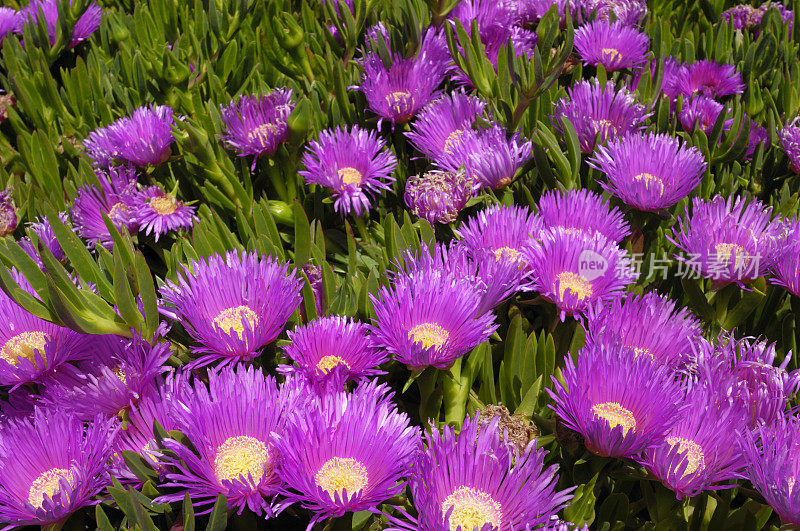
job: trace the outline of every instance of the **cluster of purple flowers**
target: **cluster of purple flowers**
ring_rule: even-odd
[[[36,25],[43,22],[46,29],[50,46],[56,44],[58,26],[62,21],[59,17],[59,0],[31,0],[28,4],[18,11],[8,7],[0,7],[0,44],[7,35],[14,33],[21,35],[26,24]],[[94,3],[89,3],[83,13],[78,19],[72,29],[72,34],[64,37],[70,38],[66,44],[69,48],[73,48],[82,42],[90,38],[100,25],[102,17],[102,10],[100,6]],[[71,6],[71,0],[68,5]]]

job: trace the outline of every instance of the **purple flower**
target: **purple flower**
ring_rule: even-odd
[[[753,485],[786,524],[800,525],[800,489],[795,489],[796,480],[800,474],[800,425],[797,418],[780,417],[775,423],[762,425],[753,432],[748,431],[744,432],[745,441],[742,446],[747,458],[747,473]]]
[[[25,383],[38,381],[50,374],[65,362],[86,359],[89,355],[90,337],[38,318],[21,307],[4,293],[0,293],[0,313],[3,317],[0,327],[0,385],[17,387]],[[36,298],[35,292],[25,278],[15,270],[11,270],[12,277],[20,287]]]
[[[172,353],[170,343],[164,342],[152,345],[140,337],[131,339],[114,336],[103,336],[92,342],[93,358],[81,363],[76,370],[59,371],[49,379],[42,397],[43,403],[70,413],[84,421],[99,415],[110,417],[116,416],[148,394],[154,392],[156,378],[167,370],[166,362]]]
[[[656,211],[670,207],[685,197],[701,183],[707,164],[700,150],[666,134],[642,133],[634,133],[619,139],[610,141],[607,146],[599,146],[594,155],[589,161],[589,165],[605,174],[607,180],[600,185],[609,193],[618,197],[626,204],[639,210],[648,211]]]
[[[31,22],[35,24],[39,22],[40,13],[43,14],[48,33],[49,45],[54,45],[56,41],[56,31],[61,22],[58,11],[58,0],[31,0],[29,4],[20,10],[19,15],[23,23]],[[100,26],[102,15],[102,9],[96,4],[90,3],[73,28],[68,48],[73,48],[83,41],[89,38]],[[69,6],[73,5],[70,0]]]
[[[720,64],[710,60],[701,60],[687,66],[682,80],[679,86],[681,93],[688,97],[698,92],[705,96],[713,98],[742,93],[745,88],[741,74],[737,72],[734,65],[726,64]]]
[[[494,254],[496,261],[512,263],[518,266],[517,278],[521,282],[530,272],[530,267],[524,260],[525,252],[532,248],[542,228],[542,222],[538,215],[534,214],[526,207],[512,207],[493,205],[479,212],[458,229],[457,234],[463,241],[467,248],[474,257],[481,258],[488,253]]]
[[[655,365],[645,356],[637,356],[632,352],[617,347],[607,348],[594,346],[580,350],[576,363],[571,356],[565,356],[564,384],[553,378],[554,390],[547,390],[555,404],[551,407],[566,425],[583,436],[586,447],[594,454],[611,457],[635,457],[643,451],[662,442],[668,430],[679,420],[682,409],[683,393],[671,370],[665,365]]]
[[[554,5],[556,7],[562,23],[565,21],[568,9],[574,19],[577,14],[577,11],[580,5],[580,0],[523,0],[528,6],[523,10],[529,15],[529,22],[535,22],[542,18]]]
[[[407,59],[395,54],[392,59],[392,64],[387,67],[376,52],[369,52],[363,60],[364,72],[359,90],[365,95],[369,108],[382,119],[388,120],[394,125],[408,122],[426,105],[435,97],[437,88],[444,79],[450,60],[450,56],[443,38],[431,28],[426,34],[417,55]]]
[[[382,502],[402,492],[405,486],[402,480],[406,468],[421,447],[418,428],[411,426],[408,416],[399,412],[391,401],[392,394],[388,387],[371,383],[360,386],[350,394],[342,391],[326,394],[309,407],[296,410],[285,430],[278,435],[276,444],[280,454],[277,473],[287,486],[284,492],[288,503],[297,503],[314,513],[308,529],[316,522],[324,518],[341,516],[346,513],[373,509]]]
[[[649,43],[648,37],[635,28],[626,25],[621,22],[609,22],[599,19],[579,27],[575,33],[575,47],[584,64],[596,66],[602,64],[607,71],[614,71],[626,68],[638,69],[644,66],[647,62]]]
[[[413,283],[416,275],[423,276],[438,272],[451,276],[457,280],[466,280],[481,297],[477,314],[482,315],[513,295],[519,290],[527,288],[527,281],[520,272],[520,267],[516,260],[500,259],[492,252],[483,248],[471,249],[462,241],[454,241],[449,244],[437,243],[432,250],[424,242],[418,252],[408,250],[403,253],[402,263],[397,272],[387,271],[387,275],[395,282],[406,282]]]
[[[634,282],[638,275],[633,269],[626,252],[599,233],[589,234],[570,231],[561,227],[541,232],[540,240],[523,255],[523,260],[531,266],[534,282],[533,289],[555,304],[563,321],[567,315],[584,314],[590,306],[619,297],[627,285]]]
[[[12,189],[10,188],[0,191],[0,238],[12,234],[18,225],[18,219],[12,196]]]
[[[740,285],[753,280],[766,273],[780,258],[780,247],[785,229],[780,221],[770,221],[771,208],[756,200],[748,202],[742,197],[730,197],[726,200],[718,195],[708,202],[696,197],[692,203],[692,214],[680,219],[672,237],[666,236],[684,255],[676,255],[677,259],[684,263],[689,270],[723,284],[734,282]]]
[[[70,212],[79,234],[85,239],[89,240],[91,246],[101,245],[107,248],[112,248],[113,240],[102,216],[104,213],[119,230],[125,229],[129,231],[135,230],[136,224],[131,216],[130,207],[135,193],[136,177],[135,171],[128,167],[120,166],[109,168],[108,173],[98,172],[98,179],[101,185],[100,189],[93,185],[85,185],[78,190],[78,195],[74,201]]]
[[[630,228],[621,211],[611,206],[602,196],[584,189],[562,191],[555,190],[543,194],[539,200],[539,212],[541,217],[543,229],[553,229],[562,228],[569,232],[584,233],[590,236],[598,233],[613,242],[618,243],[625,239],[630,233]]]
[[[291,90],[279,89],[267,94],[241,96],[226,106],[220,106],[221,117],[225,130],[222,139],[228,148],[238,152],[241,157],[253,155],[254,159],[250,170],[254,170],[259,157],[273,154],[288,137],[288,118],[294,108]]]
[[[467,131],[455,142],[451,151],[444,153],[437,163],[440,168],[449,171],[455,171],[462,167],[466,169],[468,177],[474,180],[477,185],[493,189],[501,189],[510,184],[523,164],[531,158],[532,143],[515,133],[509,136],[505,126],[495,125],[489,129],[481,131]]]
[[[769,148],[771,140],[770,133],[763,127],[755,122],[751,122],[748,144],[744,157],[745,160],[750,160],[757,148],[759,143],[764,143],[765,149]]]
[[[737,339],[730,333],[723,333],[716,345],[701,342],[700,355],[700,363],[704,370],[701,374],[707,384],[716,389],[721,400],[730,400],[740,406],[747,416],[747,422],[751,428],[761,423],[772,423],[784,414],[784,410],[789,399],[800,387],[800,371],[786,371],[791,358],[791,351],[787,354],[779,365],[775,366],[776,350],[774,345],[749,337]]]
[[[29,227],[37,237],[39,242],[51,252],[57,261],[62,262],[66,260],[66,255],[57,239],[49,221],[41,215],[36,222],[29,223]],[[42,268],[44,267],[33,241],[26,237],[18,242],[20,245],[33,260]],[[61,212],[57,215],[60,221],[74,231],[75,229],[69,225],[69,218],[67,212]]]
[[[415,149],[434,161],[440,160],[442,156],[453,151],[460,137],[472,129],[472,125],[482,113],[486,104],[477,97],[468,95],[463,92],[454,92],[442,96],[424,107],[417,117],[410,132],[404,133]]]
[[[344,215],[352,212],[357,216],[370,210],[372,197],[390,189],[394,179],[392,174],[397,166],[397,159],[375,132],[362,129],[357,126],[348,128],[326,130],[321,132],[317,141],[312,141],[303,157],[303,163],[306,169],[299,172],[305,179],[307,184],[318,184],[331,189],[335,198],[334,209]]]
[[[453,223],[457,218],[459,213],[475,195],[473,179],[467,177],[466,171],[462,169],[458,171],[449,172],[435,171],[414,176],[408,179],[404,196],[406,206],[418,217],[427,219],[431,224],[438,223]]]
[[[678,421],[667,431],[660,444],[646,449],[643,460],[646,469],[677,495],[678,499],[695,496],[706,490],[735,487],[736,484],[719,485],[719,483],[741,478],[746,459],[739,447],[741,433],[746,430],[744,411],[735,405],[716,406],[714,393],[701,385],[689,390],[684,402],[688,407],[678,415]]]
[[[282,432],[286,426],[287,414],[293,407],[293,394],[287,385],[279,389],[273,377],[264,375],[261,369],[240,365],[236,367],[230,366],[208,372],[208,387],[197,378],[191,393],[186,392],[182,406],[176,409],[177,425],[190,442],[194,450],[173,439],[165,439],[163,443],[175,456],[164,454],[164,461],[173,468],[166,473],[164,487],[173,487],[180,490],[158,497],[159,503],[179,501],[188,493],[196,505],[204,506],[212,504],[220,493],[226,497],[229,504],[240,515],[245,508],[271,519],[287,505],[274,500],[282,484],[275,470],[281,457],[273,442],[274,435]],[[197,514],[210,512],[210,506]]]
[[[17,11],[8,7],[0,7],[0,44],[2,44],[3,39],[8,35],[14,33],[20,33],[22,29],[23,19]]]
[[[161,291],[165,301],[174,313],[174,319],[182,324],[198,345],[193,350],[202,355],[191,364],[198,367],[219,359],[225,364],[254,358],[259,355],[259,350],[278,336],[289,318],[301,302],[302,281],[289,269],[289,265],[272,256],[244,252],[230,251],[223,257],[216,253],[207,258],[183,267],[175,284],[168,281]]]
[[[568,96],[556,102],[551,121],[556,129],[564,133],[560,118],[565,117],[569,119],[576,130],[582,152],[589,153],[593,151],[596,137],[601,144],[626,133],[642,129],[649,114],[644,105],[636,103],[633,95],[625,88],[615,90],[614,83],[610,81],[603,87],[596,79],[592,81],[580,81],[567,90]]]
[[[681,94],[679,85],[685,74],[685,67],[678,62],[673,56],[666,56],[662,58],[663,64],[662,68],[663,72],[660,90],[662,94],[670,100],[670,108],[674,110],[675,102],[676,98]],[[629,83],[630,90],[636,90],[641,82],[641,77],[648,74],[647,69],[642,68],[636,72]],[[655,84],[659,62],[659,58],[655,58],[650,61],[649,68],[649,74],[652,82]]]
[[[784,241],[783,248],[779,258],[773,266],[770,281],[774,284],[782,286],[794,295],[800,297],[800,220],[795,219],[787,223],[787,236]]]
[[[386,373],[376,368],[389,359],[386,352],[378,349],[373,345],[366,325],[337,315],[318,319],[296,328],[288,333],[290,344],[284,347],[285,353],[296,365],[282,365],[277,368],[281,372],[297,372],[313,382],[327,380],[336,373],[340,373],[344,380],[360,380]]]
[[[171,131],[175,121],[173,109],[167,106],[153,106],[136,108],[129,116],[123,117],[104,127],[99,128],[90,133],[83,142],[88,154],[98,165],[107,167],[120,162],[128,162],[141,167],[160,164],[168,160],[171,154],[171,144],[175,141]]]
[[[132,222],[148,235],[153,234],[156,242],[159,237],[168,233],[183,228],[187,229],[191,228],[196,220],[195,207],[186,205],[173,195],[165,193],[159,186],[150,186],[133,195],[130,203],[131,207],[130,213]]]
[[[736,5],[722,12],[720,19],[724,20],[736,30],[754,27],[760,24],[760,21],[763,15],[760,10],[750,5]]]
[[[586,344],[591,346],[618,347],[634,352],[635,357],[644,356],[659,364],[664,364],[676,370],[690,363],[694,350],[694,344],[702,335],[702,327],[697,318],[686,308],[677,309],[674,301],[655,292],[649,292],[642,296],[630,295],[623,299],[613,299],[605,305],[589,310],[587,322]]]
[[[378,297],[370,295],[376,313],[372,333],[376,344],[392,353],[397,361],[406,365],[413,370],[421,370],[428,366],[444,369],[449,367],[458,359],[487,339],[497,327],[492,313],[479,314],[481,297],[467,280],[462,280],[438,271],[431,271],[424,274],[418,274],[405,281],[395,281],[391,288],[381,288]]]
[[[83,507],[96,504],[92,498],[103,490],[109,481],[107,462],[111,456],[111,444],[116,432],[113,420],[97,419],[85,426],[80,420],[56,410],[37,409],[31,418],[6,423],[0,431],[0,520],[8,524],[7,529],[23,525],[47,525],[62,522],[71,514]]]
[[[639,26],[643,17],[647,14],[647,6],[645,1],[641,0],[583,0],[582,7],[585,15],[588,20],[594,14],[598,20],[609,21],[613,18],[617,21],[626,26]]]
[[[790,162],[790,169],[800,175],[800,117],[798,117],[789,122],[779,131],[779,135],[782,147]]]
[[[724,105],[704,96],[696,96],[685,102],[683,107],[678,114],[678,118],[685,131],[691,132],[697,127],[707,135],[711,134],[713,128],[720,114],[726,111]],[[729,119],[724,122],[722,130],[725,131],[729,130],[733,123],[733,119]]]
[[[557,492],[557,465],[545,466],[546,450],[536,448],[536,443],[532,441],[520,455],[511,448],[506,437],[499,432],[497,418],[483,427],[478,414],[465,420],[457,437],[452,427],[444,426],[441,432],[432,425],[426,437],[428,447],[415,460],[409,480],[412,496],[419,515],[415,528],[423,531],[487,529],[526,529],[546,523],[570,500],[572,488]]]

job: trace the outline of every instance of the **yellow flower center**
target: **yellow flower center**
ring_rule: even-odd
[[[257,485],[264,476],[272,473],[272,468],[269,460],[270,456],[266,444],[262,441],[250,436],[235,436],[227,439],[218,447],[214,459],[214,473],[219,481],[238,479],[241,475],[249,482],[248,475],[252,477],[253,485]]]
[[[443,328],[437,324],[433,323],[423,323],[416,326],[409,331],[409,337],[413,342],[421,344],[425,348],[435,347],[437,351],[449,340],[449,333]]]
[[[264,123],[253,129],[248,134],[248,141],[258,141],[263,146],[268,144],[272,136],[278,132],[278,127],[272,123]]]
[[[115,374],[119,379],[121,381],[123,385],[127,385],[127,378],[126,373],[119,367],[112,370],[113,374]]]
[[[178,202],[174,196],[167,195],[163,196],[157,196],[150,199],[148,205],[159,215],[163,216],[172,214],[178,209]]]
[[[620,404],[615,402],[607,402],[594,405],[591,410],[595,415],[607,421],[611,430],[617,426],[622,426],[623,437],[630,430],[635,432],[636,424],[636,420],[632,412],[624,407]]]
[[[108,218],[113,219],[121,214],[127,213],[128,211],[127,207],[123,203],[119,202],[112,206],[108,213]]]
[[[259,323],[259,319],[255,312],[246,305],[226,309],[221,312],[214,318],[213,323],[224,332],[232,336],[235,330],[240,340],[242,339],[245,326],[244,323],[246,319],[254,330]]]
[[[664,186],[663,181],[659,178],[651,174],[647,173],[641,173],[633,177],[633,181],[636,182],[643,181],[646,189],[650,190],[652,186],[654,188],[657,186],[659,190],[659,197],[663,196]]]
[[[45,360],[45,346],[50,338],[48,334],[40,331],[22,332],[12,337],[5,343],[0,351],[0,358],[14,366],[19,365],[19,358],[25,358],[35,364],[36,352],[39,352],[44,362]]]
[[[600,120],[591,120],[593,124],[595,134],[602,132],[604,133],[610,131],[616,131],[616,128],[609,119],[602,119]]]
[[[677,445],[677,453],[686,453],[687,463],[683,476],[688,475],[697,471],[699,472],[704,469],[704,454],[701,446],[693,441],[682,437],[668,436],[665,441],[673,448]]]
[[[405,91],[397,91],[391,93],[386,96],[385,100],[389,104],[390,108],[400,115],[403,116],[409,113],[410,109],[413,105],[413,98],[409,92]]]
[[[587,280],[580,275],[572,272],[567,271],[557,274],[559,299],[563,299],[565,291],[568,290],[577,296],[579,301],[586,299],[592,296],[593,291],[591,282]]]
[[[480,529],[488,523],[494,528],[500,528],[502,524],[502,506],[487,493],[481,490],[465,486],[459,487],[442,502],[442,511],[444,515],[452,508],[449,519],[449,531],[456,531],[460,525],[461,531],[471,531],[476,528]]]
[[[509,261],[519,262],[520,252],[514,248],[508,247],[502,247],[494,250],[493,252],[495,256],[498,261],[504,258]]]
[[[747,261],[746,252],[744,248],[738,244],[724,243],[720,243],[715,245],[717,260],[721,264],[726,265],[730,262],[732,254],[735,252],[735,267],[738,268]]]
[[[455,146],[456,141],[464,134],[464,130],[458,129],[451,133],[445,141],[444,150],[447,153],[451,153]]]
[[[349,499],[356,493],[367,487],[368,483],[368,476],[366,467],[356,459],[348,458],[333,457],[324,463],[315,476],[315,484],[327,492],[333,500],[337,492],[342,499],[346,490]]]
[[[604,48],[600,50],[603,58],[607,58],[612,61],[618,58],[622,59],[622,55],[620,51],[614,48]]]
[[[352,167],[346,167],[338,170],[338,175],[342,180],[344,184],[349,185],[357,185],[361,184],[363,176],[358,170]]]
[[[73,475],[70,469],[53,468],[44,472],[33,481],[30,487],[28,500],[31,505],[37,509],[42,508],[45,495],[52,498],[59,489],[62,478],[69,483],[73,482]]]
[[[322,357],[319,361],[317,365],[317,369],[323,374],[327,374],[329,372],[335,367],[339,365],[343,365],[349,369],[350,365],[342,358],[338,356],[334,355],[327,355]]]
[[[791,497],[796,481],[796,480],[795,476],[792,476],[787,479],[787,483],[789,488],[789,494]]]
[[[648,356],[651,360],[651,361],[655,359],[653,354],[649,350],[649,349],[641,347],[633,347],[634,353],[634,357],[635,359],[640,357],[640,356],[644,355]]]

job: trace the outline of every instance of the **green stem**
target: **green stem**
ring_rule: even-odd
[[[466,408],[470,389],[469,385],[462,376],[462,364],[463,358],[459,358],[450,369],[452,377],[445,377],[443,380],[443,398],[445,410],[445,423],[459,425],[464,419],[466,415]]]

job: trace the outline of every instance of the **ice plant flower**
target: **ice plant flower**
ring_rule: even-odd
[[[477,117],[481,115],[485,107],[486,103],[474,96],[468,95],[461,90],[450,94],[446,94],[425,106],[414,121],[411,132],[404,133],[414,148],[433,161],[439,160],[444,154],[452,152],[460,137],[470,130]]]
[[[23,19],[17,11],[9,7],[0,7],[0,44],[2,44],[3,39],[8,35],[14,33],[20,33],[22,28]]]
[[[786,369],[791,359],[791,350],[779,364],[775,366],[776,346],[750,337],[736,339],[731,332],[721,335],[716,345],[702,344],[700,351],[700,364],[704,371],[700,376],[715,388],[722,399],[729,399],[741,407],[747,415],[747,422],[751,428],[761,423],[771,423],[783,415],[788,400],[800,387],[800,370],[788,371]]]
[[[769,148],[771,140],[769,131],[765,128],[755,122],[751,122],[748,144],[744,157],[745,160],[750,160],[758,147],[758,144],[763,143],[766,149]]]
[[[312,141],[302,159],[305,169],[298,173],[305,177],[306,184],[318,184],[331,190],[335,199],[334,209],[344,215],[353,212],[357,217],[371,208],[371,198],[390,188],[395,179],[392,174],[397,166],[397,159],[375,132],[362,129],[356,125],[349,128],[333,129],[322,131],[316,141]]]
[[[736,405],[727,404],[717,408],[713,391],[700,385],[688,390],[685,402],[689,405],[679,416],[679,420],[667,431],[660,444],[646,449],[642,460],[645,468],[668,488],[676,493],[678,499],[695,496],[706,490],[736,487],[736,484],[718,484],[745,477],[741,474],[745,466],[745,457],[739,448],[740,434],[746,430],[744,411]]]
[[[734,65],[726,64],[720,64],[710,60],[701,60],[686,66],[683,78],[679,85],[681,93],[688,97],[698,92],[710,98],[717,98],[734,94],[741,94],[745,87],[741,74],[737,72]]]
[[[13,201],[12,193],[12,189],[9,188],[0,192],[0,237],[4,237],[13,233],[16,228],[18,223],[18,219]]]
[[[422,243],[419,251],[407,250],[403,255],[396,272],[386,271],[393,282],[413,282],[416,275],[426,275],[435,272],[443,273],[459,280],[465,280],[471,284],[473,290],[481,296],[477,314],[482,315],[519,291],[527,288],[528,282],[520,272],[520,266],[516,260],[500,259],[491,251],[484,249],[470,249],[463,241],[454,241],[449,244],[439,243],[431,250],[426,243]]]
[[[286,425],[287,412],[293,407],[293,395],[286,386],[279,389],[273,377],[264,375],[260,369],[242,365],[209,371],[208,385],[196,379],[191,393],[185,393],[185,404],[176,410],[177,424],[197,452],[172,439],[165,439],[162,444],[175,455],[164,455],[165,462],[172,467],[165,475],[163,486],[178,488],[177,492],[158,497],[159,503],[179,501],[188,493],[197,507],[212,504],[220,494],[226,496],[229,506],[240,515],[245,508],[271,519],[286,506],[274,499],[283,484],[275,472],[280,455],[272,440],[273,434],[280,434]],[[210,512],[212,507],[206,507],[199,514]]]
[[[277,337],[288,319],[301,302],[302,282],[287,264],[274,257],[253,253],[230,251],[223,257],[216,253],[206,259],[192,262],[179,273],[177,283],[168,282],[162,289],[162,294],[175,320],[181,322],[198,345],[193,349],[202,355],[192,364],[202,365],[219,360],[228,363],[251,359],[259,354],[259,350]]]
[[[707,136],[711,133],[721,113],[727,113],[726,109],[724,105],[712,99],[705,96],[696,96],[685,102],[678,114],[678,118],[684,130],[691,133],[695,128],[700,128]],[[722,130],[727,131],[731,127],[733,120],[729,119],[724,122]]]
[[[56,41],[56,30],[60,23],[58,9],[58,0],[31,0],[28,5],[20,10],[19,15],[23,23],[31,22],[35,24],[39,22],[39,17],[43,15],[48,33],[49,45],[54,45]],[[69,36],[70,40],[68,44],[69,48],[73,48],[90,37],[99,28],[102,17],[102,9],[96,4],[90,3],[76,23]],[[68,3],[71,7],[72,0]]]
[[[528,529],[548,522],[570,500],[572,488],[561,491],[556,490],[558,480],[557,465],[544,466],[546,452],[531,441],[520,454],[513,450],[508,440],[498,429],[498,418],[483,426],[478,414],[465,420],[457,437],[451,426],[444,426],[441,432],[432,425],[426,437],[427,447],[418,457],[412,466],[409,483],[416,508],[419,514],[416,529],[427,531],[489,529]]]
[[[720,20],[724,20],[736,30],[740,30],[754,27],[760,24],[760,21],[763,15],[758,8],[750,5],[736,5],[724,11],[720,16]]]
[[[671,369],[664,365],[654,365],[647,356],[638,356],[620,347],[593,346],[582,349],[575,360],[570,356],[565,357],[566,366],[563,374],[564,384],[553,378],[554,390],[547,390],[554,402],[552,408],[565,425],[582,435],[587,449],[600,456],[617,457],[635,457],[648,448],[661,443],[669,429],[676,423],[683,408],[683,392]]]
[[[455,171],[462,167],[466,169],[467,175],[478,186],[494,189],[502,189],[512,182],[518,170],[531,158],[532,144],[516,133],[509,136],[505,126],[495,125],[488,129],[481,131],[469,131],[462,135],[454,145],[452,150],[444,154],[436,163],[439,168],[449,171]]]
[[[294,108],[291,90],[278,89],[270,93],[255,95],[243,95],[226,106],[220,106],[221,119],[225,130],[221,138],[228,148],[238,152],[240,157],[255,156],[250,170],[254,170],[259,157],[272,155],[288,136],[288,118]]]
[[[611,205],[600,195],[584,189],[562,191],[555,190],[543,194],[539,200],[539,212],[544,229],[565,228],[568,232],[583,233],[590,235],[598,233],[604,236],[611,241],[618,243],[630,235],[630,228],[621,211]]]
[[[675,256],[691,271],[722,284],[734,282],[740,285],[762,276],[780,260],[780,248],[785,228],[779,220],[771,221],[770,217],[771,209],[756,199],[749,201],[742,197],[728,197],[716,196],[708,202],[696,197],[692,203],[692,212],[679,220],[677,228],[673,228],[674,234],[666,237],[684,254]]]
[[[116,431],[112,420],[97,418],[85,426],[83,422],[60,411],[37,408],[31,417],[6,423],[0,431],[0,518],[10,529],[17,526],[32,525],[45,526],[62,524],[73,513],[84,507],[98,503],[93,497],[101,492],[109,482],[107,462],[111,456],[111,444]]]
[[[369,52],[363,60],[364,72],[359,90],[365,95],[369,109],[380,117],[380,120],[389,120],[393,125],[407,123],[436,96],[437,89],[444,79],[450,60],[449,52],[441,36],[436,34],[434,29],[429,29],[424,37],[416,56],[404,58],[394,53],[391,65],[385,65],[377,52]]]
[[[113,336],[102,336],[92,342],[92,358],[79,364],[77,370],[64,370],[56,372],[48,381],[42,396],[42,403],[68,412],[83,420],[88,420],[98,415],[110,417],[116,416],[145,396],[155,391],[156,378],[168,370],[165,365],[172,352],[170,343],[162,342],[152,345],[137,335],[132,339]]]
[[[587,19],[595,16],[597,20],[610,21],[612,18],[625,26],[639,26],[643,17],[647,14],[647,8],[646,1],[640,0],[583,0],[582,7],[585,15]]]
[[[109,168],[108,173],[98,172],[98,179],[101,185],[99,189],[93,185],[85,185],[78,190],[78,195],[73,202],[70,213],[80,236],[88,240],[93,247],[99,245],[109,248],[113,245],[113,240],[102,216],[105,214],[119,230],[124,229],[132,232],[137,226],[131,216],[130,207],[135,192],[136,178],[135,171],[128,167],[118,166]]]
[[[625,204],[642,211],[658,211],[670,207],[685,197],[701,183],[707,164],[703,155],[699,149],[682,142],[676,137],[665,134],[643,133],[634,133],[621,138],[610,141],[607,146],[599,146],[593,156],[589,161],[589,165],[605,174],[606,180],[600,184],[607,192],[621,199]]]
[[[282,365],[277,369],[281,372],[297,372],[313,382],[318,382],[328,379],[332,373],[341,373],[345,380],[361,380],[385,373],[376,367],[389,360],[387,354],[374,346],[368,334],[368,327],[361,322],[352,321],[340,315],[320,318],[298,327],[288,333],[290,344],[284,347],[284,352],[296,364],[292,366]]]
[[[787,223],[787,235],[779,258],[773,266],[770,281],[771,283],[782,286],[794,295],[800,297],[800,220],[796,219]]]
[[[569,119],[576,130],[580,143],[581,150],[585,153],[593,152],[596,138],[600,144],[627,133],[642,129],[649,114],[644,105],[635,102],[634,96],[625,88],[616,90],[613,82],[609,81],[604,87],[597,79],[590,81],[580,81],[567,90],[568,96],[557,101],[550,119],[556,129],[563,133],[562,117]]]
[[[83,143],[89,156],[99,165],[106,167],[119,163],[131,163],[141,167],[160,164],[168,160],[172,152],[171,144],[175,141],[171,131],[175,121],[173,109],[167,106],[153,106],[136,108],[129,116],[123,117],[104,127],[99,128],[90,133]]]
[[[418,217],[426,219],[432,224],[439,223],[452,223],[457,219],[458,214],[475,194],[474,179],[468,178],[465,169],[455,171],[433,171],[411,177],[406,183],[404,198],[406,206]]]
[[[522,255],[533,246],[542,228],[541,218],[526,207],[514,207],[495,205],[482,210],[472,217],[458,229],[457,234],[471,252],[478,256],[478,253],[487,251],[493,253],[498,261],[503,260],[517,263],[524,267],[522,260]]]
[[[186,205],[174,196],[165,192],[158,186],[150,186],[133,195],[131,203],[131,217],[133,222],[147,235],[153,234],[155,241],[159,241],[159,237],[182,228],[187,229],[191,228],[196,220],[195,207]]]
[[[568,314],[576,317],[585,314],[590,306],[620,297],[627,284],[634,283],[638,275],[632,268],[632,263],[626,252],[599,233],[587,234],[571,231],[560,227],[549,231],[542,231],[540,240],[521,257],[532,269],[533,289],[555,304],[563,321]]]
[[[798,117],[788,123],[778,132],[782,147],[788,158],[790,163],[790,169],[800,175],[800,117]]]
[[[440,272],[432,271],[427,274],[414,276],[411,281],[395,282],[393,286],[381,288],[377,297],[370,294],[375,310],[376,317],[373,322],[372,332],[375,343],[393,354],[397,361],[416,371],[432,366],[442,369],[448,368],[459,358],[487,339],[497,327],[494,317],[491,313],[478,314],[482,298],[467,280],[458,279]]]
[[[800,525],[800,496],[795,488],[797,478],[800,474],[800,423],[797,418],[780,417],[776,422],[759,426],[755,431],[745,431],[743,449],[747,458],[747,474],[756,489],[779,516],[785,524]]]
[[[29,229],[35,234],[38,241],[49,250],[57,261],[62,262],[66,259],[66,255],[57,239],[53,230],[48,220],[44,216],[39,216],[36,221],[28,225]],[[32,240],[27,237],[19,241],[20,245],[26,252],[39,266],[43,268],[43,264],[37,250]],[[69,225],[69,217],[67,212],[60,212],[57,218],[71,230],[76,230]]]
[[[350,394],[343,391],[325,394],[306,408],[297,410],[276,442],[280,456],[277,473],[286,484],[287,503],[297,503],[314,513],[307,529],[321,519],[341,516],[347,512],[370,510],[403,491],[405,484],[402,480],[405,470],[420,447],[419,429],[411,425],[407,415],[398,411],[391,400],[392,394],[388,387],[382,384],[369,383],[361,385]]]
[[[675,369],[685,366],[690,362],[694,351],[694,345],[702,335],[702,328],[698,319],[686,307],[678,309],[674,301],[655,292],[649,292],[642,296],[630,295],[624,299],[615,299],[604,305],[590,310],[587,317],[586,345],[609,346],[619,345],[624,349],[634,352],[635,356],[644,356],[659,364],[663,364]]]
[[[626,68],[637,69],[646,65],[649,46],[649,38],[637,29],[619,22],[609,22],[601,19],[597,19],[578,28],[575,33],[575,47],[584,64],[596,66],[601,64],[608,71],[614,71]]]
[[[43,320],[26,311],[4,293],[0,293],[0,313],[3,317],[0,327],[0,385],[17,387],[28,382],[35,382],[50,374],[65,362],[86,359],[90,354],[89,349],[90,337]],[[35,292],[26,279],[15,270],[11,270],[11,276],[20,287],[35,297]]]

